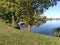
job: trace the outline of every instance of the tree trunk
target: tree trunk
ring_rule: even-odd
[[[27,31],[30,32],[31,30],[31,25],[28,25],[28,27]]]
[[[16,26],[18,29],[19,18],[20,17],[17,17],[16,22]]]
[[[14,17],[13,13],[11,13],[12,17],[12,27],[14,27],[15,21],[14,22]]]

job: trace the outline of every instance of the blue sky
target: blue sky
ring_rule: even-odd
[[[44,16],[48,17],[49,18],[53,18],[51,17],[56,18],[60,18],[60,1],[56,3],[58,4],[57,5],[53,7],[49,7],[49,9],[44,12]]]

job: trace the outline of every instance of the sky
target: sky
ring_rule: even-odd
[[[44,12],[44,16],[46,16],[48,18],[60,18],[60,1],[56,3],[58,4],[57,5],[53,7],[49,7],[49,9]]]

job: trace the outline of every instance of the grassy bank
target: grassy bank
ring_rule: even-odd
[[[1,22],[0,23],[0,45],[60,45],[60,38],[50,36],[40,35],[42,34],[37,34],[29,32],[30,33],[26,32],[23,32],[21,31],[8,26],[5,24]]]

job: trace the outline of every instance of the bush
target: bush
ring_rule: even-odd
[[[59,37],[60,37],[60,28],[59,27],[55,29],[54,36]]]

